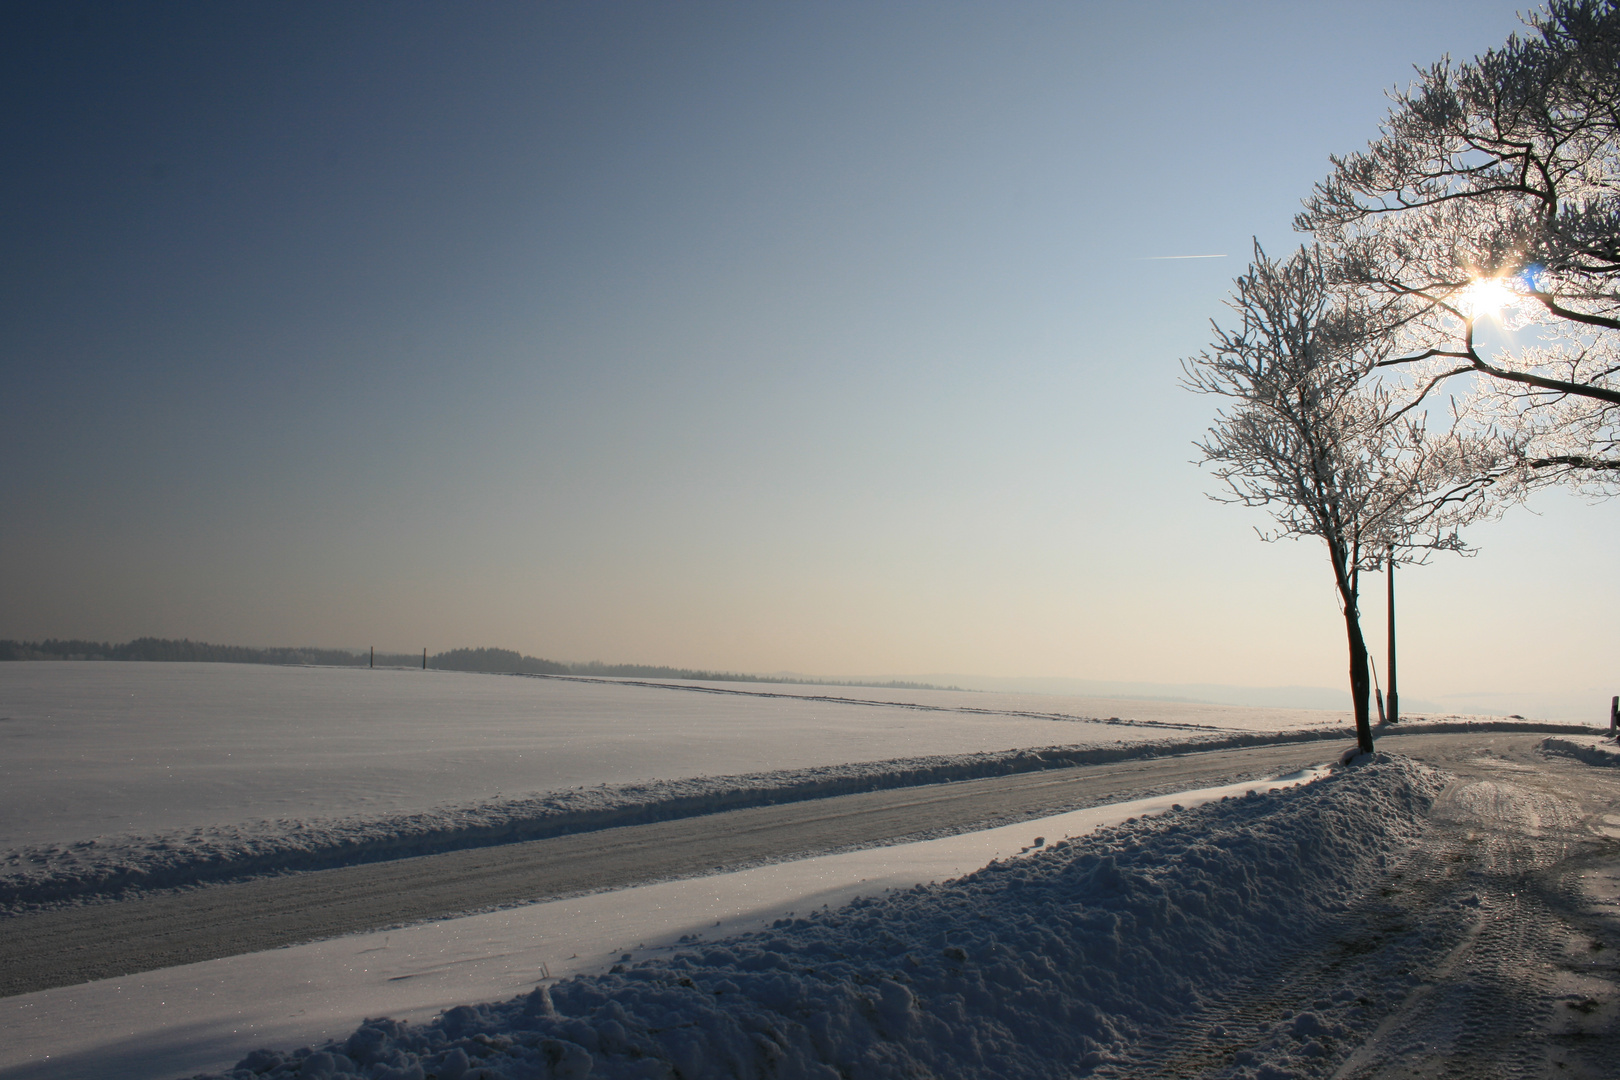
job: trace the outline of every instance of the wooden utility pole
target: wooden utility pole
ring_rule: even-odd
[[[1387,722],[1393,724],[1399,721],[1397,698],[1396,645],[1396,627],[1393,548],[1388,553],[1387,574],[1387,628],[1388,648],[1387,671],[1389,682],[1389,688],[1386,696]]]
[[[375,649],[374,646],[370,648],[370,661],[369,666],[374,669],[375,665]]]
[[[423,650],[422,667],[423,671],[427,669],[427,650],[425,647]]]
[[[1610,724],[1610,734],[1613,736],[1620,727],[1620,694],[1611,699]]]

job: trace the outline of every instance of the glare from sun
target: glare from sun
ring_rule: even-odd
[[[1458,307],[1470,321],[1484,317],[1499,317],[1503,309],[1518,301],[1520,295],[1508,285],[1504,277],[1475,279],[1460,295]]]

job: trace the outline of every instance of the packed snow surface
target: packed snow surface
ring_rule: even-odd
[[[748,804],[748,798],[807,797],[1091,760],[1073,750],[1192,742],[1284,727],[1331,731],[1343,724],[1339,714],[955,692],[509,677],[450,672],[209,664],[23,662],[0,666],[0,909],[70,901],[88,894],[419,853],[467,843],[490,843]]]
[[[1384,862],[1418,840],[1426,808],[1443,787],[1439,774],[1403,759],[1377,755],[1308,787],[1206,804],[1033,849],[962,878],[784,918],[766,931],[689,947],[598,975],[573,977],[504,1002],[457,1006],[426,1025],[375,1019],[323,1047],[250,1053],[228,1076],[405,1078],[702,1077],[1045,1077],[1102,1070],[1240,980],[1263,975],[1282,943],[1321,930],[1376,881]],[[1383,994],[1391,987],[1351,988],[1292,1019],[1273,1045],[1271,1070],[1283,1076],[1291,1056],[1321,1057],[1322,1041],[1347,1035],[1341,1021],[1360,990]],[[1412,975],[1386,972],[1396,990]]]

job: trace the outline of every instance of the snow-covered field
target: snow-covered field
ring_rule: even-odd
[[[1341,727],[1342,714],[963,692],[530,678],[431,671],[185,664],[24,662],[0,666],[0,906],[57,901],[130,884],[181,884],[205,868],[214,875],[320,865],[368,851],[403,855],[480,834],[483,841],[537,835],[583,815],[627,814],[684,800],[688,811],[738,804],[750,792],[812,786],[817,794],[906,780],[921,770],[934,780],[998,767],[1033,748],[1115,746],[1221,737],[1232,732]]]
[[[151,833],[255,820],[408,813],[520,794],[703,776],[809,768],[851,762],[1163,737],[1152,727],[1096,724],[1013,715],[1017,708],[1062,713],[1045,698],[830,688],[818,699],[804,687],[729,686],[720,692],[681,691],[639,683],[542,679],[445,672],[209,664],[71,663],[26,662],[0,665],[0,847],[73,842],[113,833]],[[1203,711],[1156,705],[1152,719],[1184,723],[1208,722]],[[939,711],[836,699],[894,700],[926,696]],[[1121,703],[1063,702],[1072,709],[1089,705],[1102,717],[1118,716]],[[1255,710],[1244,725],[1234,710],[1227,727],[1253,727],[1271,718]]]

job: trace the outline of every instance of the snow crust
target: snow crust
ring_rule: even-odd
[[[597,1077],[1037,1077],[1090,1072],[1124,1059],[1133,1045],[1179,1021],[1238,980],[1262,974],[1280,944],[1321,928],[1373,882],[1382,863],[1417,839],[1442,776],[1413,762],[1380,754],[1307,787],[1206,804],[1104,830],[1082,841],[1053,843],[942,885],[918,887],[776,922],[771,929],[539,988],[506,1002],[457,1006],[426,1025],[379,1018],[320,1048],[254,1052],[225,1077],[510,1078]],[[1307,1055],[1320,1015],[1301,1012],[1295,1040]]]

